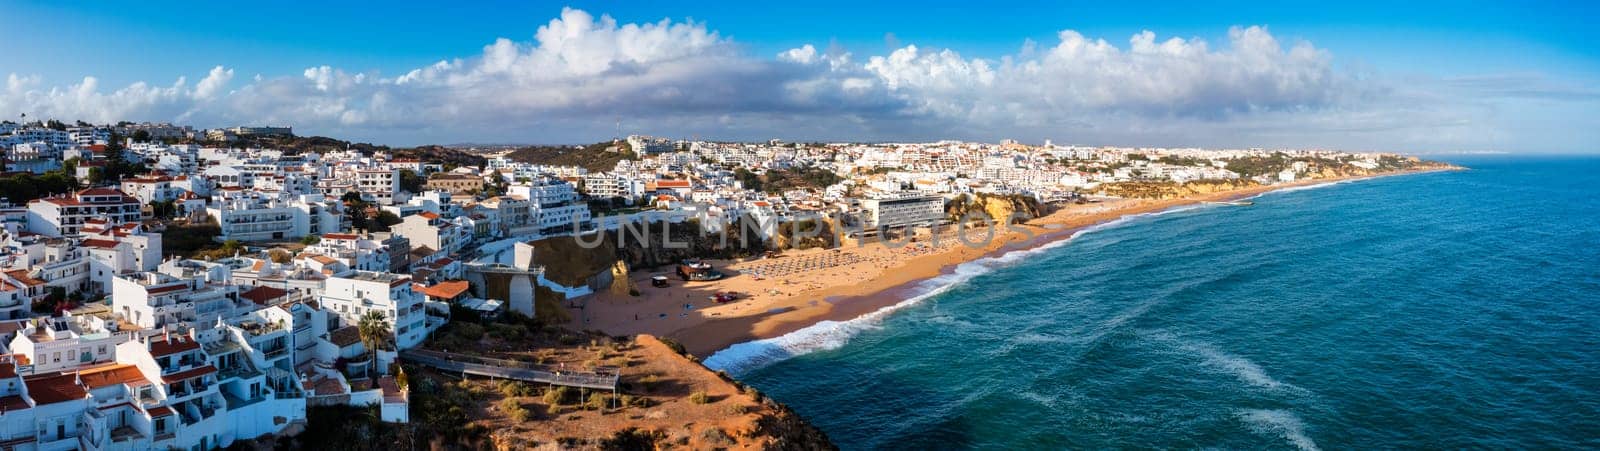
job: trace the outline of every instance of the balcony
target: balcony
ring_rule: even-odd
[[[282,357],[287,355],[288,349],[287,347],[281,347],[276,349],[264,351],[264,355],[266,360],[270,360]]]
[[[138,440],[142,440],[145,436],[134,428],[127,426],[119,426],[111,431],[111,442],[120,442]]]

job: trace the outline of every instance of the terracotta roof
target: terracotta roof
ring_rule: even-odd
[[[147,410],[147,412],[151,418],[154,418],[166,416],[170,416],[175,414],[174,410],[167,406],[158,406],[160,407],[151,408]]]
[[[258,272],[264,267],[266,262],[263,260],[258,260],[252,265],[251,272]]]
[[[34,278],[29,275],[27,270],[16,270],[6,271],[6,274],[27,286],[33,286],[44,285],[46,282]]]
[[[439,219],[441,215],[428,211],[423,211],[425,212],[418,213],[418,215],[428,219]]]
[[[129,364],[120,364],[79,371],[79,377],[84,385],[91,389],[120,384],[135,386],[147,385],[149,382],[135,365]]]
[[[677,180],[663,179],[656,182],[657,189],[664,188],[687,188],[691,187],[691,183],[687,180]]]
[[[0,321],[0,337],[5,337],[25,327],[29,320],[23,319],[22,320]]]
[[[163,383],[174,383],[218,372],[214,366],[208,364],[203,366],[168,375],[162,376]]]
[[[125,194],[120,191],[115,189],[105,188],[89,188],[77,192],[77,195],[82,196],[88,195],[89,196],[113,196],[111,195],[121,196]]]
[[[470,287],[469,281],[461,280],[453,280],[439,283],[434,285],[417,290],[427,296],[439,299],[452,299],[457,297],[466,292]]]
[[[149,349],[152,356],[158,357],[195,350],[200,348],[198,342],[186,336],[178,335],[172,335],[167,338],[157,337],[153,337],[149,342]]]
[[[91,239],[85,239],[80,244],[81,246],[105,249],[115,249],[119,244],[119,242],[111,240]]]
[[[322,239],[339,240],[343,240],[358,239],[360,236],[353,234],[331,233],[321,235]]]
[[[19,395],[0,397],[0,413],[31,408],[26,400]],[[33,436],[29,435],[25,438],[29,442],[35,440]]]
[[[88,393],[79,382],[76,374],[70,373],[55,373],[55,374],[31,376],[24,379],[29,395],[37,405],[51,404],[87,398]]]
[[[173,284],[175,285],[170,285],[151,288],[146,288],[147,294],[160,294],[188,289],[188,286],[184,284]]]
[[[329,341],[341,348],[360,342],[360,333],[358,328],[354,326],[349,326],[335,330],[329,334]]]
[[[384,397],[386,401],[404,402],[403,394],[393,376],[383,376],[378,379],[378,384],[382,391]]]
[[[289,292],[285,290],[267,286],[258,286],[240,294],[240,296],[253,302],[260,305],[269,305],[269,301],[286,296]]]

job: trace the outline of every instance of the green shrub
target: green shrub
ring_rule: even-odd
[[[521,382],[505,380],[500,382],[498,389],[505,397],[518,397],[533,396],[537,393],[534,388],[526,384]]]
[[[690,394],[688,398],[691,403],[698,404],[706,404],[711,402],[710,398],[706,392],[702,390],[698,390]]]
[[[531,417],[531,413],[513,398],[505,398],[499,404],[500,410],[505,413],[507,417],[519,422],[523,422],[528,421]]]
[[[572,402],[572,397],[576,394],[574,390],[563,386],[556,386],[547,389],[543,396],[543,401],[552,406],[556,406],[566,404]]]

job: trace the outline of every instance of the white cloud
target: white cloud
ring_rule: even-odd
[[[630,132],[736,138],[784,137],[822,139],[1055,138],[1059,141],[1221,145],[1302,145],[1381,144],[1387,139],[1458,136],[1431,145],[1472,144],[1495,108],[1462,99],[1476,92],[1549,100],[1562,89],[1517,77],[1404,83],[1340,71],[1329,52],[1302,41],[1284,45],[1264,27],[1234,27],[1218,47],[1201,39],[1159,38],[1150,31],[1135,34],[1122,47],[1069,30],[1059,32],[1055,44],[1024,41],[1016,54],[993,59],[964,56],[956,50],[904,45],[886,54],[859,58],[833,45],[826,52],[808,44],[765,58],[747,55],[740,45],[697,22],[617,23],[613,18],[565,8],[558,17],[537,28],[531,41],[495,40],[473,56],[446,59],[393,76],[324,64],[295,75],[255,75],[243,85],[229,90],[235,71],[218,65],[191,87],[181,77],[168,87],[137,83],[106,93],[93,76],[66,87],[46,87],[39,77],[10,73],[0,94],[0,113],[97,121],[132,120],[182,120],[205,126],[253,123],[292,125],[305,132],[386,142],[497,141],[578,142],[608,137],[619,117]]]
[[[223,66],[216,66],[197,84],[193,94],[196,99],[211,99],[231,80],[234,74],[233,70],[224,68]]]

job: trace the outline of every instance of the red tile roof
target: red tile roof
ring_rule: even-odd
[[[180,291],[188,288],[188,286],[184,284],[173,284],[175,285],[162,286],[146,289],[147,293],[152,295],[177,291]]]
[[[240,296],[253,302],[260,305],[269,305],[269,301],[285,297],[289,292],[286,290],[265,286],[259,286],[240,294]]]
[[[144,378],[143,373],[133,364],[119,364],[79,371],[79,377],[84,385],[91,389],[120,384],[139,386],[150,384],[148,380]]]
[[[122,196],[124,193],[116,189],[104,188],[88,188],[77,192],[77,196]]]
[[[0,413],[26,409],[31,408],[26,400],[19,395],[0,397]],[[33,435],[27,435],[25,440],[29,442],[35,441]],[[0,443],[1,444],[9,444],[7,443]]]
[[[106,249],[115,249],[119,244],[119,242],[111,240],[93,239],[85,239],[80,244],[81,246],[88,247]]]
[[[29,396],[39,405],[51,404],[87,398],[88,393],[79,382],[76,374],[70,373],[55,373],[47,375],[39,375],[27,377],[23,380],[27,386]]]
[[[29,275],[27,270],[18,269],[5,272],[7,275],[28,286],[35,286],[44,285],[46,282],[34,278]]]
[[[165,338],[161,337],[152,337],[148,343],[151,356],[158,357],[199,349],[200,345],[194,339],[181,335],[171,335]]]
[[[353,234],[331,233],[321,235],[323,239],[338,240],[347,240],[358,239],[360,236]]]
[[[418,291],[427,296],[438,299],[453,299],[467,291],[470,287],[469,281],[461,280],[454,280],[442,282],[432,286],[423,288]]]
[[[160,407],[151,408],[147,410],[147,412],[151,418],[154,418],[166,416],[170,416],[175,414],[174,410],[167,406],[158,406]]]

